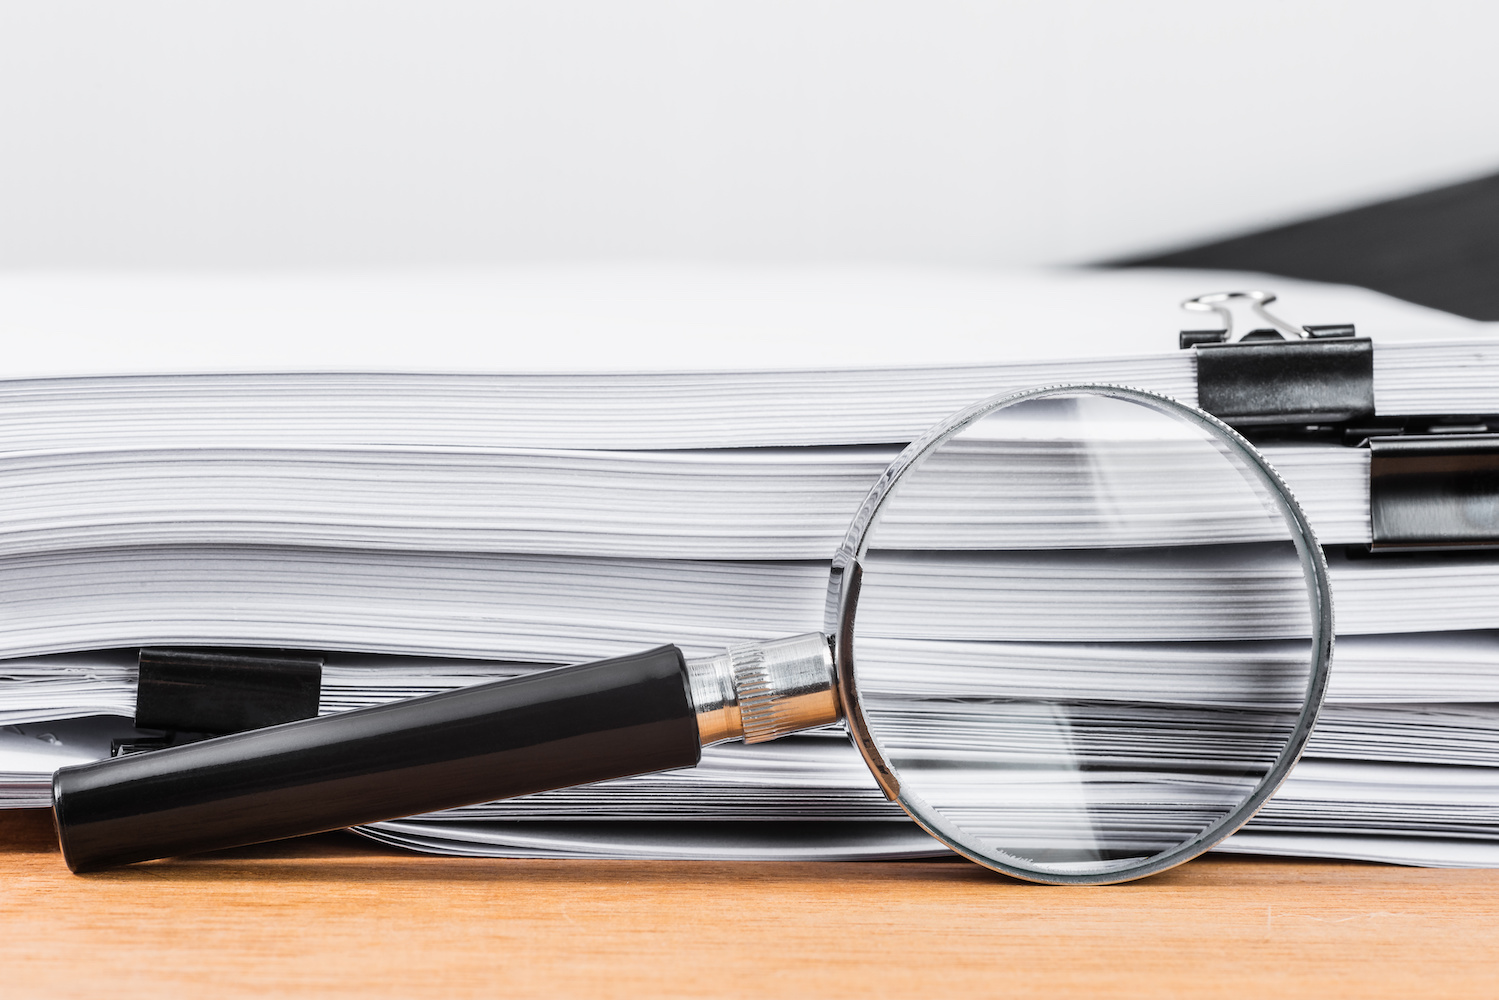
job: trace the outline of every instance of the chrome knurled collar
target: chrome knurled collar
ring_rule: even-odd
[[[787,734],[837,721],[840,716],[836,692],[836,678],[829,642],[819,632],[787,639],[732,647],[729,651],[745,743],[756,743],[771,740]]]
[[[819,632],[789,638],[735,646],[720,655],[687,661],[691,692],[703,746],[741,738],[747,743],[756,743],[838,721],[842,716],[836,688],[836,674],[829,640]]]

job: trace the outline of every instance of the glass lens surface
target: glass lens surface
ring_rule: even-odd
[[[909,459],[844,548],[857,562],[857,600],[845,600],[839,663],[857,741],[908,811],[947,843],[996,868],[1047,881],[1115,881],[1169,866],[1204,849],[1246,819],[1298,753],[1321,693],[1331,641],[1324,566],[1294,504],[1241,439],[1202,415],[1148,394],[1098,388],[1029,394],[981,414]]]

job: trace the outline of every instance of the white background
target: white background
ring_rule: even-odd
[[[0,267],[392,265],[530,260],[879,261],[978,265],[1083,261],[1210,238],[1499,169],[1499,4],[1484,2],[1195,2],[1164,0],[999,3],[814,0],[735,2],[457,2],[0,0]]]

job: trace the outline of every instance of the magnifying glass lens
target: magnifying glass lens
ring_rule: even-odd
[[[1302,746],[1320,699],[1331,638],[1321,557],[1294,502],[1249,446],[1213,419],[1144,393],[1101,389],[1045,391],[962,417],[909,456],[865,524],[849,533],[858,572],[857,591],[845,596],[839,667],[854,736],[886,787],[926,829],[977,861],[1024,877],[1055,882],[1124,880],[1186,860],[1242,823],[1274,789]]]

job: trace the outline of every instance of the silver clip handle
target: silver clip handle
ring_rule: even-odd
[[[1239,341],[1255,330],[1272,329],[1288,340],[1307,339],[1306,332],[1272,314],[1265,307],[1277,300],[1276,294],[1262,290],[1248,290],[1205,294],[1184,301],[1181,308],[1195,312],[1209,312],[1218,316],[1227,332],[1223,342]]]

